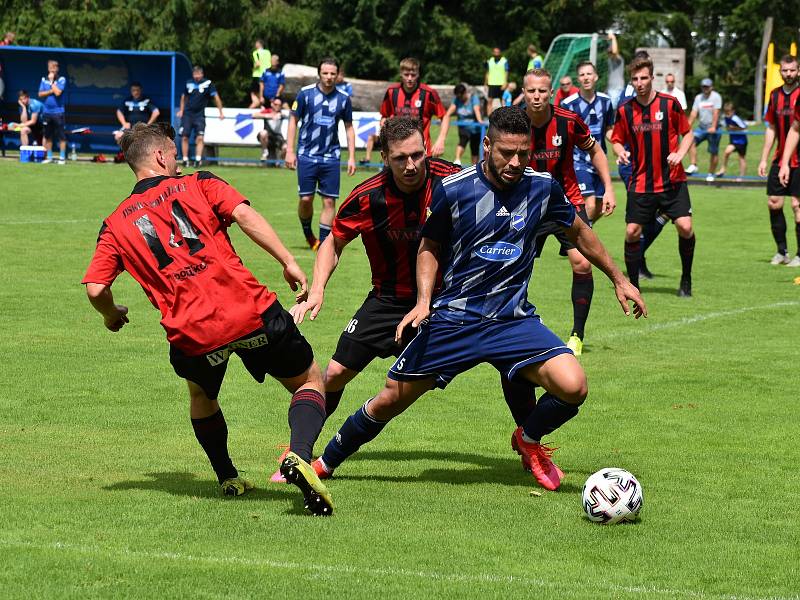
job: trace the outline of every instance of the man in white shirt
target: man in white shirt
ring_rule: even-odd
[[[719,93],[713,90],[713,82],[710,78],[706,78],[701,81],[702,92],[695,97],[689,120],[690,127],[697,119],[697,130],[694,137],[694,143],[690,150],[690,165],[686,170],[687,174],[697,173],[697,146],[704,141],[708,140],[708,149],[710,156],[709,170],[706,178],[709,182],[713,181],[717,166],[721,135],[718,131],[718,126],[722,104],[722,99]]]
[[[665,77],[665,81],[666,87],[660,91],[663,93],[675,97],[684,111],[687,109],[687,103],[684,91],[676,87],[676,82],[674,74],[668,73]]]

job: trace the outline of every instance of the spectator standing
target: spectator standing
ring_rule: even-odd
[[[507,59],[503,56],[500,48],[496,47],[492,50],[493,54],[486,62],[485,84],[488,88],[487,95],[488,99],[487,112],[490,116],[495,107],[495,100],[501,101],[503,90],[507,87],[509,66]]]
[[[64,93],[67,86],[66,78],[59,75],[59,63],[55,60],[48,60],[48,75],[41,78],[38,94],[43,103],[42,117],[43,121],[43,142],[47,154],[44,163],[53,163],[52,153],[53,143],[58,140],[60,149],[58,164],[63,165],[66,161],[65,109],[66,97]]]
[[[282,131],[282,126],[285,119],[282,112],[282,102],[280,98],[273,98],[269,109],[257,113],[258,117],[264,119],[264,129],[258,133],[258,137],[262,150],[261,160],[266,161],[267,159],[276,160],[283,160],[286,154],[287,144]]]
[[[675,97],[684,111],[687,109],[687,103],[684,91],[676,87],[675,75],[669,72],[665,77],[665,88],[661,90],[661,93]]]
[[[535,45],[531,44],[527,47],[527,51],[529,58],[526,71],[544,68],[544,61],[543,57],[539,54],[538,50]]]
[[[272,66],[272,57],[270,51],[264,47],[264,43],[262,39],[255,39],[254,48],[252,52],[252,76],[250,92],[251,102],[250,108],[258,108],[263,102],[262,95],[260,92],[260,86],[262,74]]]
[[[719,120],[722,107],[722,99],[719,93],[713,90],[713,81],[709,78],[704,78],[701,82],[701,93],[695,97],[689,120],[690,127],[697,119],[697,126],[699,130],[695,133],[694,142],[690,150],[690,165],[685,172],[689,174],[697,172],[697,146],[704,141],[708,141],[709,163],[709,169],[706,181],[714,181],[714,175],[717,165],[721,135],[718,131]]]
[[[149,125],[155,122],[160,114],[159,110],[152,102],[150,98],[143,95],[143,89],[141,83],[137,82],[132,82],[130,88],[130,96],[122,102],[116,112],[116,116],[122,128],[114,132],[114,140],[118,143],[125,130],[131,129],[136,123],[142,122]]]
[[[182,138],[182,147],[183,165],[189,167],[189,143],[192,132],[195,131],[195,166],[200,166],[204,146],[205,110],[212,98],[219,111],[219,119],[224,120],[223,104],[211,80],[205,78],[203,67],[195,65],[193,69],[192,78],[186,82],[186,88],[181,97],[179,110],[176,115],[182,122],[178,133]]]
[[[456,149],[454,164],[461,165],[461,159],[467,144],[470,148],[472,164],[477,164],[479,153],[479,147],[481,139],[480,132],[480,123],[482,119],[480,107],[480,101],[476,93],[470,93],[465,84],[459,82],[454,89],[454,98],[447,112],[447,117],[457,114],[459,139]]]
[[[620,102],[620,98],[628,83],[625,71],[625,62],[619,51],[618,42],[616,36],[613,32],[609,32],[607,36],[609,44],[607,51],[608,75],[607,93],[610,97],[615,110]],[[633,92],[629,97],[633,97]]]
[[[260,106],[271,107],[272,99],[282,97],[285,86],[285,76],[280,65],[280,57],[276,54],[272,54],[270,61],[271,61],[270,68],[265,70],[261,76],[259,82],[259,101],[256,107]]]
[[[39,101],[35,99],[31,99],[28,92],[24,89],[19,91],[18,96],[18,100],[20,115],[19,129],[20,137],[20,143],[22,146],[29,145],[32,141],[36,143],[41,142],[42,136],[42,118],[43,104]]]
[[[573,85],[573,81],[569,75],[564,75],[559,81],[559,87],[554,96],[553,104],[560,107],[563,100],[579,92],[578,88]]]
[[[739,177],[735,180],[740,182],[746,173],[747,161],[746,162],[747,144],[747,135],[741,132],[747,131],[747,124],[736,114],[733,102],[726,102],[723,107],[725,125],[729,132],[729,143],[724,151],[722,165],[721,169],[714,175],[717,177],[724,177],[726,170],[729,156],[735,152],[739,155]]]
[[[518,87],[514,81],[508,83],[508,84],[502,95],[502,106],[512,106],[514,99],[514,93]]]

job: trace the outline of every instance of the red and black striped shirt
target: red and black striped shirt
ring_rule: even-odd
[[[416,297],[416,263],[420,229],[425,222],[434,186],[443,178],[459,171],[460,167],[440,159],[426,158],[427,176],[421,190],[407,195],[396,186],[390,170],[386,169],[366,180],[353,190],[341,206],[332,226],[332,233],[339,239],[350,241],[361,235],[371,267],[373,285],[378,295],[386,297],[411,298]]]
[[[686,174],[681,164],[670,167],[667,158],[669,154],[677,151],[680,143],[680,137],[689,134],[690,127],[685,114],[678,101],[672,96],[657,92],[653,100],[647,106],[643,105],[635,98],[619,107],[612,136],[612,142],[630,146],[632,173],[628,187],[629,191],[639,193],[658,193],[671,190],[678,184],[686,181]]]
[[[550,106],[551,118],[541,127],[532,126],[531,147],[529,166],[537,171],[550,173],[561,185],[567,197],[574,206],[582,206],[584,202],[575,173],[573,158],[573,148],[577,147],[584,152],[590,150],[595,142],[587,125],[576,113],[556,106]]]
[[[435,116],[440,118],[444,116],[446,111],[437,92],[426,84],[420,84],[408,94],[400,83],[389,85],[380,108],[380,113],[385,119],[393,116],[417,118],[423,122],[423,130],[426,152],[430,155],[432,146],[430,136],[431,119]]]
[[[764,119],[771,124],[775,131],[775,139],[777,143],[776,151],[773,157],[773,164],[779,164],[782,157],[786,139],[796,107],[800,105],[800,86],[786,94],[782,85],[771,91],[767,111]],[[799,166],[798,153],[795,153],[790,162],[790,167],[794,168]]]

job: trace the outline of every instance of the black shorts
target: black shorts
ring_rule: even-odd
[[[403,318],[416,304],[416,298],[402,299],[391,297],[380,297],[373,289],[342,332],[332,359],[349,369],[360,372],[376,357],[385,358],[398,355],[416,334],[416,328],[408,326],[404,332],[402,343],[398,344],[394,340],[397,326]]]
[[[747,151],[747,145],[746,143],[744,144],[731,144],[734,148],[735,152],[737,152],[742,158],[746,157]]]
[[[626,223],[632,223],[642,225],[649,225],[655,218],[657,213],[661,213],[667,216],[673,221],[682,217],[691,216],[692,210],[687,183],[683,181],[669,191],[655,193],[638,193],[629,190],[627,195],[626,216]]]
[[[175,346],[170,346],[170,361],[176,373],[180,376],[199,385],[210,399],[217,399],[223,381],[231,353],[237,354],[254,379],[263,384],[266,373],[276,378],[291,378],[303,374],[313,363],[313,352],[311,347],[296,327],[291,316],[276,300],[262,315],[263,326],[248,334],[226,345],[204,354],[196,356],[188,356]]]
[[[41,143],[43,136],[43,127],[41,119],[34,124],[30,126],[29,142],[34,141]]]
[[[65,121],[64,114],[56,114],[52,115],[43,115],[43,137],[54,143],[66,140],[65,129]]]
[[[180,136],[188,138],[190,137],[193,130],[196,136],[203,136],[204,134],[206,123],[204,113],[190,113],[185,111],[181,120],[181,124],[178,133]]]
[[[261,79],[260,77],[252,77],[251,80],[250,92],[255,94],[258,95],[260,91],[260,87]]]
[[[567,250],[574,249],[574,245],[567,237],[561,225],[551,221],[545,223],[539,230],[535,242],[535,258],[540,257],[547,238],[552,235],[558,240],[561,246],[559,252],[562,256],[566,256]],[[591,223],[589,219],[584,204],[576,208],[576,215],[588,225],[591,227]]]
[[[459,126],[458,129],[459,138],[458,145],[462,147],[467,147],[469,144],[471,155],[475,157],[479,156],[479,147],[481,139],[479,131],[474,131],[469,127],[463,127]]]
[[[773,163],[768,174],[767,191],[767,196],[787,196],[800,197],[800,168],[791,168],[790,173],[789,186],[782,186],[778,178],[779,166],[780,165]]]
[[[497,98],[501,100],[503,91],[501,85],[488,85],[488,98],[493,99]]]

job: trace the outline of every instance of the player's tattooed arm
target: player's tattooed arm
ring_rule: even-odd
[[[565,229],[566,236],[590,262],[604,272],[614,285],[616,296],[625,314],[630,316],[631,310],[628,303],[633,301],[633,313],[636,318],[647,317],[647,308],[638,289],[630,283],[613,261],[602,243],[592,229],[584,223],[582,219],[576,217],[571,227]]]
[[[440,243],[429,238],[422,237],[417,256],[416,271],[417,295],[417,302],[415,306],[401,321],[397,327],[395,339],[400,344],[405,327],[410,324],[415,328],[430,315],[430,308],[439,265],[439,253]]]
[[[103,317],[105,327],[113,332],[119,331],[129,320],[127,316],[128,310],[127,306],[115,304],[112,292],[110,286],[96,283],[87,283],[86,286],[87,295],[91,304]]]
[[[321,309],[324,301],[324,291],[331,276],[338,264],[342,251],[349,242],[330,234],[318,249],[313,270],[313,281],[306,300],[291,307],[289,311],[297,325],[302,323],[306,314],[310,311],[309,319],[313,321]]]

